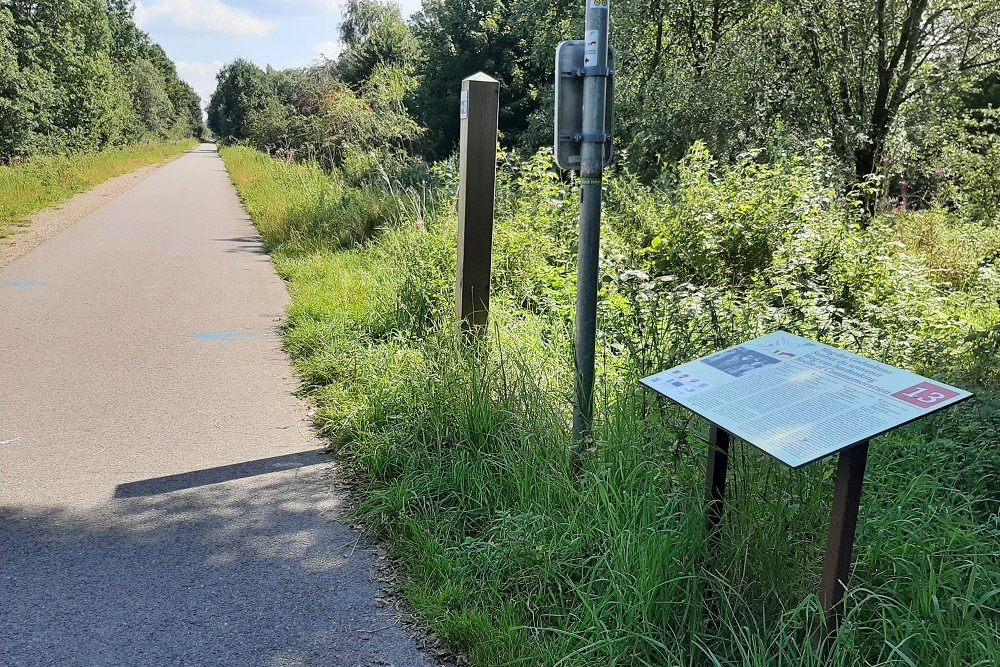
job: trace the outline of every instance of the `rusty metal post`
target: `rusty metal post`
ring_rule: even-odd
[[[706,480],[706,500],[708,505],[706,519],[710,548],[714,550],[718,546],[719,540],[718,533],[724,510],[729,453],[731,438],[730,434],[713,423],[710,428],[708,461]]]
[[[463,80],[461,89],[460,160],[458,259],[456,290],[456,308],[459,325],[462,331],[483,330],[488,323],[495,194],[499,97],[499,82],[481,72]]]
[[[869,447],[870,442],[866,441],[840,453],[830,523],[828,540],[820,591],[820,600],[827,617],[827,637],[834,637],[838,631],[843,613],[843,604],[851,569],[856,530]]]

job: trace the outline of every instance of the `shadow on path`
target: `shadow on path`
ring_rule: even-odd
[[[241,237],[211,239],[216,242],[224,242],[234,245],[227,249],[226,252],[235,253],[244,253],[268,256],[263,247],[263,241],[261,237],[257,236],[243,236]]]
[[[427,665],[399,626],[391,609],[374,604],[380,592],[370,573],[371,556],[355,533],[336,520],[339,499],[332,494],[320,453],[306,452],[118,486],[116,496],[123,499],[90,511],[0,506],[0,664],[24,667],[40,665],[161,666],[189,665],[266,666]]]
[[[150,496],[219,483],[329,462],[329,458],[318,451],[309,451],[223,466],[117,485],[114,494],[116,499]]]

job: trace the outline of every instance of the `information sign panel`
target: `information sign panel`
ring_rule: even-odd
[[[778,332],[642,379],[643,384],[796,469],[971,397],[970,392],[785,332]]]

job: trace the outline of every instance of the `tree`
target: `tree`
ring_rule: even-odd
[[[208,110],[208,126],[216,136],[226,142],[237,142],[249,139],[251,135],[250,123],[252,115],[261,113],[269,107],[280,104],[272,81],[263,70],[245,59],[239,59],[223,67],[217,75],[217,87],[212,96]]]
[[[190,133],[190,123],[178,121],[190,112],[189,88],[179,80],[171,60],[134,24],[132,0],[0,0],[0,161],[41,153],[93,150],[143,139],[149,135],[164,137]]]
[[[148,60],[140,58],[133,65],[131,89],[134,107],[145,133],[163,138],[169,135],[176,118],[176,113],[167,91],[161,72]]]
[[[500,126],[506,144],[513,144],[528,127],[531,115],[540,105],[538,90],[552,79],[551,64],[541,65],[534,60],[530,46],[533,34],[521,32],[525,23],[517,21],[516,4],[498,0],[425,0],[423,10],[413,19],[414,31],[421,46],[420,83],[409,104],[418,121],[429,129],[423,149],[428,157],[439,158],[448,155],[457,146],[459,129],[458,99],[462,79],[480,70],[501,81]]]
[[[885,155],[886,143],[903,105],[935,92],[943,86],[955,88],[971,82],[979,70],[1000,62],[1000,4],[995,0],[866,0],[850,3],[834,3],[817,1],[789,4],[787,9],[799,12],[801,41],[810,72],[821,99],[829,132],[839,153],[853,162],[855,178],[861,182],[877,172]]]
[[[390,22],[402,21],[400,4],[391,1],[373,0],[348,0],[343,15],[339,30],[341,41],[346,48],[353,48],[362,44],[383,25]]]
[[[19,64],[16,55],[14,43],[12,39],[15,26],[13,17],[8,8],[0,8],[0,163],[16,153],[18,148],[23,144],[27,126],[26,110],[20,102],[20,93],[21,81]]]
[[[179,132],[180,136],[192,136],[199,139],[204,139],[206,132],[205,124],[203,116],[201,99],[192,86],[178,78],[169,85],[168,94],[174,106],[178,116]]]
[[[337,60],[336,70],[341,79],[357,88],[379,68],[384,67],[407,71],[413,67],[417,59],[419,46],[409,27],[403,20],[399,5],[391,2],[384,3],[377,0],[349,0],[340,30],[341,40],[346,49]]]
[[[790,45],[795,38],[792,19],[771,0],[688,0],[679,3],[662,0],[623,0],[617,6],[611,41],[618,54],[616,132],[631,169],[651,181],[684,158],[692,144],[701,140],[722,163],[738,163],[747,150],[768,147],[770,152],[802,150],[817,137],[814,96],[797,82],[800,56]]]

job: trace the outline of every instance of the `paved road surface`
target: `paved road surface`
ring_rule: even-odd
[[[14,667],[227,665],[282,666],[427,665],[388,608],[378,607],[372,552],[337,519],[341,505],[329,478],[334,473],[306,425],[303,405],[292,395],[296,383],[276,332],[288,297],[237,200],[215,148],[208,144],[170,164],[0,272],[0,665]]]

